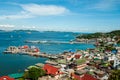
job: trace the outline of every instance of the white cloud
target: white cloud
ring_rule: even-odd
[[[14,25],[6,24],[2,24],[1,26],[0,24],[0,28],[12,28],[16,26]]]
[[[70,11],[66,8],[62,6],[50,5],[46,5],[32,4],[10,4],[13,5],[19,6],[22,8],[20,9],[24,9],[23,10],[19,12],[15,12],[18,14],[6,15],[2,15],[1,14],[0,19],[20,19],[31,18],[39,16],[46,16],[57,15],[61,15],[66,13]]]
[[[8,30],[6,31],[10,30],[13,30],[15,27],[15,25],[7,24],[0,24],[0,29],[3,30]]]
[[[64,7],[60,6],[52,5],[45,5],[31,4],[25,4],[20,6],[27,12],[33,15],[38,15],[36,16],[40,15],[39,16],[54,15],[59,15],[63,14],[67,12],[69,12],[69,10]]]
[[[0,19],[23,19],[28,18],[32,18],[33,16],[28,14],[24,14],[20,13],[21,14],[9,15],[4,15],[0,16]]]
[[[18,29],[22,29],[29,30],[27,29],[32,30],[34,30],[38,27],[34,26],[23,25]]]

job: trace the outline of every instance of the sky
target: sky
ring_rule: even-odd
[[[114,30],[120,30],[120,0],[0,0],[0,29],[3,30],[17,30],[21,29],[25,30],[29,29],[30,30],[49,31],[61,31],[84,32],[108,32]]]

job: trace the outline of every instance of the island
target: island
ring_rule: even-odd
[[[113,31],[108,33],[101,33],[87,34],[80,36],[77,37],[77,39],[84,39],[82,38],[89,40],[95,40],[95,44],[94,44],[96,47],[92,49],[80,50],[78,50],[74,52],[69,51],[63,52],[63,53],[56,56],[55,55],[51,55],[52,57],[56,57],[54,58],[50,58],[44,63],[46,64],[38,63],[37,63],[26,68],[24,72],[21,76],[17,77],[14,77],[10,75],[8,76],[15,79],[23,80],[27,79],[28,80],[90,80],[88,79],[95,80],[119,80],[120,78],[120,56],[119,35],[120,34],[119,32],[120,30],[117,31]],[[26,48],[26,46],[22,46],[20,49]],[[28,45],[27,48],[29,51]]]

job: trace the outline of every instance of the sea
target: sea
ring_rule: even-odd
[[[44,62],[48,59],[46,58],[38,57],[34,57],[26,55],[12,54],[5,54],[2,52],[6,51],[4,50],[10,46],[22,46],[24,45],[35,46],[39,48],[41,52],[44,52],[48,54],[59,54],[65,52],[63,51],[67,51],[86,50],[88,48],[94,48],[94,45],[92,44],[87,44],[83,43],[77,44],[70,44],[69,41],[74,40],[76,36],[80,35],[81,34],[87,34],[85,33],[80,33],[66,32],[44,31],[38,31],[22,30],[15,30],[13,31],[0,31],[0,76],[16,73],[19,73],[24,72],[24,71],[28,66],[33,65],[37,63],[46,63]],[[41,41],[44,43],[27,43],[24,41]],[[48,43],[50,42],[52,42],[53,43]],[[46,41],[47,43],[45,43]]]

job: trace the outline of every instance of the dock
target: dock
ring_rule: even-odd
[[[22,46],[18,46],[20,47],[13,46],[9,46],[3,53],[8,54],[13,54],[26,55],[38,57],[41,57],[53,59],[57,59],[57,55],[48,54],[44,53],[41,53],[39,49],[38,48],[34,46],[30,46],[30,47],[26,45]]]

